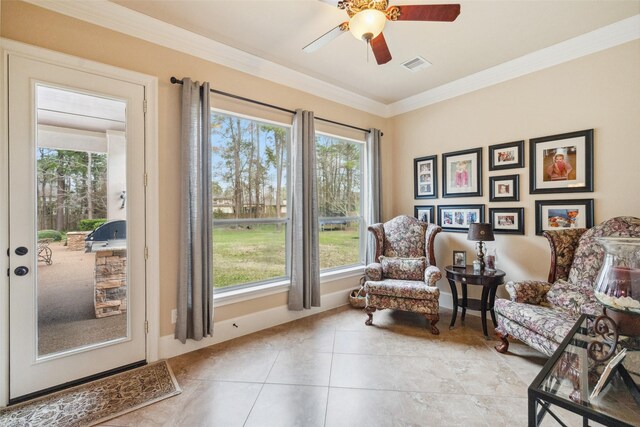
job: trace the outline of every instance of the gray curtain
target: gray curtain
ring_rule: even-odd
[[[318,206],[316,175],[316,148],[313,112],[298,109],[294,115],[291,162],[291,234],[291,285],[288,304],[290,310],[301,310],[320,306],[319,241]]]
[[[381,194],[381,177],[380,150],[381,130],[371,128],[367,136],[366,142],[368,182],[368,205],[366,221],[368,226],[380,222],[382,213]],[[366,264],[374,262],[375,254],[375,242],[371,233],[367,232],[367,239]]]
[[[182,90],[181,155],[181,175],[182,181],[181,192],[180,270],[177,301],[177,318],[175,337],[183,343],[188,339],[200,340],[204,337],[212,335],[213,329],[212,245],[211,186],[210,108],[209,97],[209,83],[192,82],[190,78],[184,78]]]

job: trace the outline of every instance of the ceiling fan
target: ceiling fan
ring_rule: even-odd
[[[450,22],[455,20],[460,12],[460,4],[415,5],[388,6],[389,0],[343,0],[337,2],[337,7],[346,11],[350,19],[342,23],[318,38],[303,48],[304,52],[309,53],[313,52],[324,46],[337,37],[348,30],[358,39],[365,40],[371,47],[378,64],[382,65],[390,61],[392,57],[382,32],[387,20],[392,21],[443,21]],[[321,0],[335,5],[335,0]]]

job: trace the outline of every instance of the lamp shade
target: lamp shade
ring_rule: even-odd
[[[353,36],[359,40],[365,39],[366,40],[370,40],[378,36],[384,28],[386,21],[386,17],[384,13],[375,9],[367,9],[355,14],[349,21],[349,29]]]
[[[470,223],[468,233],[467,240],[476,241],[495,241],[492,229],[491,224],[487,223]]]

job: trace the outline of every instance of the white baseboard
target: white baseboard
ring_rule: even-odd
[[[348,304],[348,295],[352,288],[322,295],[322,307],[316,307],[308,310],[296,311],[290,311],[287,306],[281,306],[214,323],[214,333],[212,337],[205,338],[200,341],[188,340],[184,345],[172,335],[166,335],[159,338],[159,355],[161,359],[170,358],[255,332],[315,314]]]

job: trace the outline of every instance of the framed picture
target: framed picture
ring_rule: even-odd
[[[414,216],[421,221],[429,223],[435,223],[434,210],[434,206],[414,206]]]
[[[592,228],[594,219],[594,199],[576,199],[574,200],[541,200],[535,201],[536,213],[536,235],[542,235],[543,231],[550,230],[559,230],[571,228]]]
[[[433,155],[414,159],[414,195],[415,199],[423,199],[436,198],[438,197],[437,166],[437,156]]]
[[[490,201],[494,202],[509,201],[519,201],[519,175],[515,174],[516,175],[494,176],[489,178],[490,196]]]
[[[485,204],[476,204],[474,205],[444,205],[438,206],[438,224],[442,227],[443,231],[460,232],[468,232],[469,224],[477,222],[484,222],[484,216]]]
[[[593,192],[593,129],[532,139],[530,141],[530,194],[576,192]]]
[[[491,223],[494,234],[513,234],[524,235],[524,208],[489,208],[489,222]]]
[[[459,197],[482,196],[482,148],[446,153],[442,153],[443,171],[443,197]]]
[[[466,251],[453,251],[453,267],[457,267],[466,268]]]
[[[524,167],[524,140],[494,145],[489,146],[489,170],[497,170],[519,168]]]

